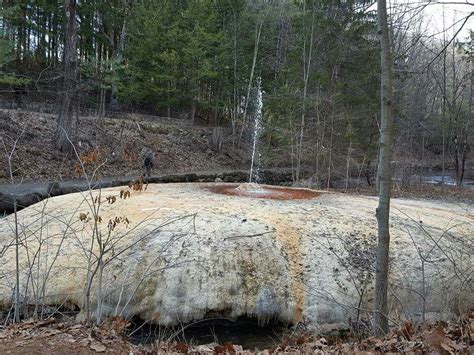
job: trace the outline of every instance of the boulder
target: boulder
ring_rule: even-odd
[[[348,319],[370,319],[373,295],[376,235],[376,198],[310,190],[270,187],[239,188],[238,184],[209,183],[170,184],[149,184],[146,190],[134,191],[125,186],[52,197],[18,212],[18,227],[20,240],[20,291],[24,304],[69,305],[74,308],[79,307],[84,317],[87,291],[92,314],[132,316],[164,325],[175,325],[205,318],[211,314],[231,318],[242,316],[257,318],[262,325],[271,320],[312,325],[347,323]],[[394,318],[415,318],[423,309],[432,313],[449,311],[457,314],[474,300],[471,281],[474,230],[472,206],[442,202],[394,199],[392,204],[391,233],[390,315]],[[0,221],[0,312],[10,308],[15,281],[14,218],[10,215]],[[99,208],[99,214],[94,216],[93,208]],[[227,194],[235,187],[235,194]]]

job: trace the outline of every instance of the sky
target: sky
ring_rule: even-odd
[[[443,0],[438,3],[432,2],[429,4],[423,12],[423,18],[427,21],[429,26],[428,29],[436,33],[438,37],[443,37],[443,25],[446,29],[446,38],[449,39],[457,32],[464,22],[466,17],[470,14],[474,12],[474,0],[463,1],[455,0]],[[474,15],[472,15],[465,24],[457,37],[460,40],[464,40],[469,37],[469,30],[474,30]],[[443,11],[444,13],[444,26],[443,23]]]
[[[387,0],[387,5],[394,9],[400,9],[401,5],[409,6],[412,10],[413,14],[419,13],[423,20],[424,24],[423,28],[427,31],[429,35],[433,35],[443,40],[443,31],[447,40],[451,39],[461,26],[465,19],[469,14],[474,12],[474,0],[442,0],[438,1],[406,0]],[[469,30],[474,30],[474,15],[472,15],[463,27],[457,36],[457,40],[466,40],[469,35]],[[376,10],[376,4],[372,6]],[[446,30],[442,31],[444,27]]]

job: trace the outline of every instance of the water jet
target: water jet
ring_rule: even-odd
[[[258,183],[259,181],[260,159],[261,156],[258,150],[258,145],[261,133],[263,129],[263,118],[262,114],[263,102],[263,96],[261,86],[261,78],[258,76],[257,81],[256,106],[254,118],[253,137],[252,146],[251,163],[249,177],[249,183],[255,182]]]

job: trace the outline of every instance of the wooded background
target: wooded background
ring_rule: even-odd
[[[262,79],[264,127],[261,150],[266,164],[284,153],[295,170],[294,179],[300,180],[300,171],[314,171],[316,181],[329,183],[333,174],[343,174],[353,169],[371,182],[377,159],[380,116],[380,54],[376,15],[369,3],[354,1],[201,0],[113,1],[83,0],[46,1],[42,0],[4,0],[0,10],[0,87],[2,107],[31,109],[58,113],[57,148],[67,150],[68,143],[60,134],[65,131],[73,140],[75,116],[92,113],[99,119],[114,112],[137,112],[189,120],[195,124],[231,128],[233,146],[242,146],[253,124],[257,78]],[[394,67],[394,108],[395,142],[394,158],[399,176],[422,174],[423,168],[454,169],[458,185],[462,184],[473,136],[472,119],[473,83],[473,35],[464,39],[455,36],[458,29],[466,24],[468,16],[438,35],[429,34],[419,12],[421,6],[417,7],[398,6],[391,10],[390,24]]]

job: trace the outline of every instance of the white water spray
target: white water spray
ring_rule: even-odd
[[[249,178],[249,183],[253,182],[258,183],[259,181],[259,171],[260,155],[258,151],[258,143],[263,127],[263,119],[262,115],[263,99],[261,85],[261,79],[259,76],[257,79],[257,86],[256,105],[254,125],[253,136],[253,144],[252,151],[251,164]]]

